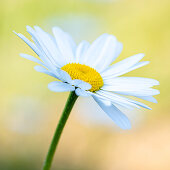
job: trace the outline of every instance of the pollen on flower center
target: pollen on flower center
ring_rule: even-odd
[[[70,63],[66,65],[61,68],[61,69],[65,71],[70,75],[73,80],[76,79],[83,80],[85,82],[89,83],[92,87],[89,91],[93,92],[99,90],[103,85],[103,80],[100,74],[94,69],[90,67],[83,64],[74,63]]]

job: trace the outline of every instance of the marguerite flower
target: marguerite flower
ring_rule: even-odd
[[[48,88],[52,91],[56,92],[75,91],[77,96],[92,96],[94,99],[103,110],[117,125],[123,129],[129,129],[131,126],[129,119],[120,111],[120,106],[129,109],[134,107],[138,108],[141,107],[149,109],[151,108],[142,103],[129,98],[130,95],[145,100],[156,103],[156,99],[151,96],[159,94],[159,91],[151,88],[155,85],[159,85],[158,81],[153,79],[137,77],[126,77],[122,75],[150,63],[147,61],[139,62],[144,56],[144,54],[138,54],[130,57],[112,65],[112,62],[118,57],[122,50],[122,45],[113,35],[105,34],[102,35],[91,44],[87,41],[83,41],[77,46],[70,35],[57,27],[53,27],[52,32],[53,30],[54,37],[47,33],[37,26],[33,28],[27,26],[27,31],[32,37],[33,43],[20,33],[16,34],[37,54],[39,58],[34,57],[26,54],[21,54],[21,56],[40,64],[34,68],[40,72],[47,74],[57,79],[56,81],[49,83]]]

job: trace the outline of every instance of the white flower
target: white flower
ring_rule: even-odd
[[[79,96],[92,96],[97,103],[112,120],[119,126],[124,129],[129,129],[131,126],[130,122],[126,116],[120,111],[119,107],[122,106],[129,109],[135,107],[139,108],[139,106],[149,109],[149,107],[142,103],[128,98],[128,96],[132,96],[156,103],[156,99],[151,96],[159,94],[159,90],[150,88],[155,85],[159,85],[159,82],[153,79],[137,77],[122,77],[122,75],[133,70],[143,66],[149,63],[148,61],[139,62],[144,56],[144,54],[137,54],[112,65],[111,64],[119,55],[122,50],[122,45],[113,35],[105,34],[102,35],[91,44],[87,41],[83,41],[77,46],[70,35],[59,28],[55,27],[52,29],[54,37],[44,31],[39,27],[35,26],[33,29],[27,25],[27,31],[32,37],[33,42],[30,41],[20,33],[16,34],[31,47],[34,52],[39,56],[39,59],[26,54],[21,54],[21,56],[40,64],[34,68],[40,72],[41,72],[49,75],[59,80],[49,83],[48,88],[52,91],[56,92],[73,91]]]

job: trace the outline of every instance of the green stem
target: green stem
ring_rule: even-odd
[[[50,170],[50,169],[52,162],[55,152],[57,146],[61,135],[67,120],[69,116],[74,104],[75,104],[75,102],[78,97],[75,93],[74,91],[72,92],[71,92],[67,100],[67,102],[64,109],[58,124],[52,140],[47,156],[43,167],[43,170]]]

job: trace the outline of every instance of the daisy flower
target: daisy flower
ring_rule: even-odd
[[[27,25],[27,31],[32,37],[32,41],[28,40],[26,37],[19,33],[15,33],[37,54],[38,58],[32,56],[27,54],[21,54],[21,56],[39,64],[38,66],[35,66],[35,70],[46,74],[53,77],[57,80],[48,84],[48,88],[52,91],[57,92],[74,91],[77,96],[92,96],[93,98],[108,116],[122,129],[130,129],[131,127],[130,121],[120,109],[122,107],[129,109],[142,107],[147,109],[151,109],[146,105],[129,97],[131,96],[156,103],[156,99],[152,96],[159,94],[158,90],[151,88],[155,85],[159,85],[159,81],[150,78],[132,77],[125,77],[124,74],[143,66],[147,65],[149,61],[139,61],[145,56],[142,53],[132,56],[114,64],[111,63],[118,57],[122,50],[122,44],[118,42],[115,36],[108,34],[103,34],[90,44],[89,42],[83,41],[77,45],[69,34],[57,27],[52,27],[53,36],[44,31],[39,27],[35,25],[34,29]]]

